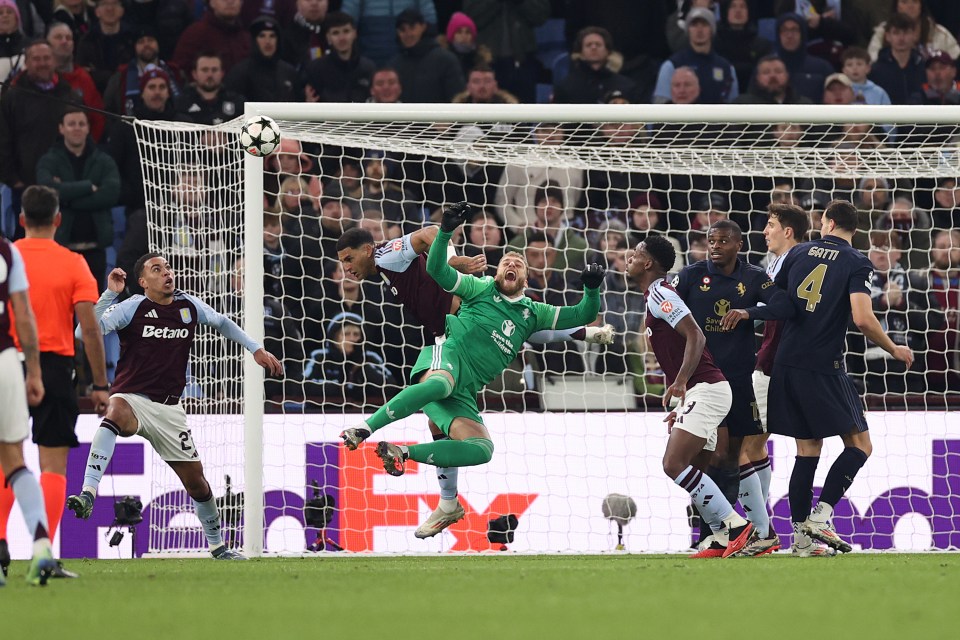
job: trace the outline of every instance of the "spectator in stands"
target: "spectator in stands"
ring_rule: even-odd
[[[161,69],[167,76],[169,90],[175,98],[179,93],[179,86],[177,82],[178,71],[159,58],[159,48],[156,29],[148,26],[139,28],[134,45],[135,57],[119,67],[116,73],[111,77],[104,95],[104,101],[108,112],[132,116],[137,99],[140,95],[140,80],[145,69],[149,66]]]
[[[835,71],[830,64],[822,59],[808,54],[806,50],[807,45],[806,22],[800,15],[789,13],[777,18],[777,38],[776,49],[779,56],[784,62],[789,73],[791,84],[797,94],[807,97],[814,103],[820,103],[824,80]]]
[[[265,212],[263,219],[263,236],[264,294],[289,303],[295,306],[291,309],[298,318],[302,315],[301,304],[302,291],[299,285],[303,274],[299,261],[293,256],[288,253],[283,241],[283,231],[280,214],[272,212]]]
[[[924,61],[923,56],[916,49],[919,33],[916,21],[905,14],[899,13],[893,15],[885,24],[885,47],[881,49],[871,70],[870,78],[887,92],[893,104],[908,104],[911,96],[922,91],[922,86],[925,80]]]
[[[464,79],[457,59],[448,51],[439,46],[435,39],[425,36],[428,26],[423,14],[414,9],[405,9],[396,19],[396,33],[401,45],[400,52],[390,61],[390,66],[396,69],[403,88],[403,102],[426,103],[450,102],[454,96],[464,88]]]
[[[73,33],[68,25],[61,23],[54,23],[49,28],[47,34],[47,41],[53,52],[56,70],[60,78],[68,83],[85,106],[101,111],[104,107],[102,96],[97,89],[93,80],[87,70],[74,64],[74,46]],[[104,131],[105,123],[103,115],[94,111],[89,111],[90,132],[95,142],[100,141]]]
[[[431,27],[431,36],[436,34],[437,25],[437,15],[434,0],[344,0],[341,9],[353,17],[360,34],[359,42],[361,55],[370,58],[379,66],[386,63],[397,55],[401,49],[397,47],[396,31],[398,20],[405,11],[413,12],[421,16],[425,26]]]
[[[250,102],[292,102],[301,101],[303,96],[296,70],[292,65],[281,59],[280,51],[282,47],[279,28],[275,20],[268,17],[259,17],[251,24],[249,29],[252,42],[252,49],[250,55],[236,64],[227,74],[224,84],[231,90],[242,95]]]
[[[929,213],[914,206],[914,201],[905,193],[896,196],[887,212],[881,216],[877,223],[877,227],[882,230],[888,230],[892,235],[897,237],[901,253],[902,262],[905,268],[912,271],[926,269],[930,263],[931,222]]]
[[[580,57],[572,63],[569,74],[559,83],[555,83],[553,99],[555,103],[571,104],[575,103],[592,104],[601,103],[605,95],[613,91],[620,91],[634,103],[633,94],[636,87],[633,81],[611,70],[608,65],[613,46],[612,38],[607,30],[599,27],[586,27],[579,32],[573,47],[574,53]]]
[[[939,307],[945,314],[945,326],[940,330],[930,331],[927,335],[927,381],[931,391],[960,391],[960,229],[940,229],[934,233],[931,254],[931,266],[923,275],[930,292]]]
[[[404,322],[395,305],[383,305],[384,298],[383,287],[378,283],[370,281],[360,282],[351,274],[345,272],[339,261],[334,258],[324,261],[324,268],[310,273],[322,273],[321,289],[312,294],[306,290],[304,331],[309,351],[320,347],[330,321],[345,312],[359,315],[363,318],[367,342],[379,350],[384,346],[384,331],[390,332],[400,327]],[[395,325],[393,329],[384,328],[385,315]],[[393,341],[392,345],[396,346],[404,343]],[[308,281],[308,287],[313,285]]]
[[[309,258],[313,267],[318,267],[321,259],[333,245],[329,242],[321,243],[320,213],[314,206],[308,194],[308,185],[306,179],[300,176],[287,176],[280,184],[280,191],[277,201],[281,216],[282,236],[285,250],[296,259],[301,260]],[[304,272],[311,271],[304,265]]]
[[[134,33],[124,21],[124,7],[121,0],[96,0],[95,13],[97,20],[88,32],[78,42],[76,48],[76,64],[88,70],[99,92],[103,95],[111,77],[121,64],[134,56]]]
[[[73,34],[75,41],[79,41],[91,28],[95,21],[95,19],[85,0],[54,0],[53,22],[63,23],[69,26]]]
[[[497,218],[491,211],[484,209],[477,209],[471,215],[467,223],[467,227],[465,231],[466,242],[464,246],[464,255],[471,257],[484,254],[488,266],[497,265],[504,254],[505,238],[501,222]]]
[[[573,228],[567,224],[563,190],[554,183],[549,182],[539,187],[535,200],[536,219],[531,227],[515,236],[508,245],[508,250],[522,251],[526,246],[528,234],[541,232],[558,252],[555,268],[562,270],[570,269],[578,272],[584,267],[587,248],[586,240]]]
[[[128,215],[133,212],[144,207],[143,179],[139,146],[132,124],[120,123],[113,127],[109,136],[107,148],[120,170],[122,187],[120,204],[126,207]],[[175,120],[175,113],[171,96],[169,75],[160,67],[147,65],[139,79],[139,96],[135,99],[132,114],[136,119],[147,120]]]
[[[467,15],[461,12],[455,12],[451,17],[447,25],[445,45],[459,61],[463,75],[467,77],[471,70],[478,66],[490,66],[493,59],[490,49],[485,45],[477,45],[477,27],[473,20]]]
[[[739,95],[739,86],[736,72],[732,64],[714,50],[713,37],[716,31],[716,19],[712,11],[701,6],[690,10],[685,21],[688,42],[687,46],[673,55],[661,66],[654,95],[654,102],[663,103],[670,99],[670,82],[675,69],[684,66],[694,69],[699,79],[700,89],[700,102],[704,104],[715,104],[731,102]]]
[[[87,114],[77,107],[65,110],[58,128],[61,137],[39,160],[37,166],[37,183],[57,190],[60,202],[61,222],[56,234],[57,242],[82,255],[98,283],[98,290],[105,290],[106,278],[106,248],[113,244],[113,220],[111,210],[118,202],[120,194],[120,176],[117,166],[109,155],[98,149],[91,135]]]
[[[715,46],[717,53],[732,63],[737,75],[740,95],[747,91],[755,67],[759,61],[773,51],[773,43],[758,35],[756,24],[751,18],[748,0],[727,0],[722,6],[721,20],[717,28]]]
[[[761,59],[758,63],[748,91],[736,99],[735,103],[750,104],[811,104],[811,99],[798,93],[790,81],[790,75],[785,63],[777,54],[771,54]]]
[[[369,95],[371,79],[375,70],[374,63],[369,59],[360,55],[356,45],[357,33],[351,16],[342,12],[333,12],[327,16],[325,24],[327,41],[331,47],[324,57],[311,61],[306,67],[304,74],[306,97],[307,102],[364,102]]]
[[[934,206],[931,213],[933,227],[939,229],[960,228],[960,188],[956,179],[947,177],[939,179],[933,194]]]
[[[706,231],[713,223],[730,218],[730,209],[729,198],[723,194],[718,192],[696,194],[691,200],[691,210],[690,227],[691,231]]]
[[[23,49],[26,42],[26,38],[21,30],[20,12],[14,0],[0,0],[0,82],[5,83],[13,78],[14,74],[19,70],[23,60]]]
[[[847,47],[841,57],[842,71],[851,80],[855,94],[855,104],[886,105],[891,104],[890,98],[886,91],[867,77],[871,71],[871,58],[867,51],[860,47]]]
[[[666,217],[662,214],[660,200],[656,195],[640,192],[631,199],[630,208],[627,213],[627,228],[626,247],[634,247],[652,234],[664,236],[673,244],[676,252],[676,263],[667,271],[676,273],[684,266],[682,249],[680,243],[676,238],[667,235]]]
[[[486,104],[518,104],[517,98],[508,92],[499,88],[494,72],[489,66],[479,66],[469,72],[466,89],[454,96],[452,102],[457,103]]]
[[[503,215],[507,229],[517,230],[533,224],[536,219],[536,208],[534,202],[541,185],[551,182],[564,192],[563,201],[571,204],[571,209],[577,206],[581,199],[584,182],[584,170],[575,168],[543,166],[507,165],[504,175],[496,195],[495,203]],[[561,127],[551,123],[539,123],[533,130],[533,138],[537,145],[556,146],[564,144],[567,132]],[[567,210],[568,220],[571,211]]]
[[[858,229],[852,244],[856,248],[863,250],[869,249],[869,234],[880,229],[879,220],[886,213],[890,206],[892,198],[892,189],[888,179],[881,177],[866,177],[859,180],[854,191],[852,201],[859,211]]]
[[[699,261],[706,260],[708,255],[708,245],[705,231],[689,231],[686,235],[688,249],[687,250],[687,256],[686,264],[692,264]]]
[[[670,90],[671,97],[668,103],[675,104],[695,104],[699,102],[700,94],[699,78],[691,67],[680,67],[675,70],[671,79]]]
[[[665,23],[665,31],[670,50],[675,53],[685,48],[688,43],[687,33],[692,12],[696,9],[706,9],[716,16],[714,8],[716,0],[678,0],[675,4],[677,9],[667,16]]]
[[[643,339],[645,306],[644,295],[630,279],[625,277],[626,266],[624,257],[628,247],[625,242],[608,250],[607,262],[608,268],[602,292],[601,309],[602,322],[611,324],[614,328],[614,342],[601,353],[597,367],[597,373],[621,374],[631,372],[642,375],[643,363],[639,354],[643,351]]]
[[[541,73],[541,65],[536,56],[538,46],[534,30],[546,22],[550,15],[550,0],[513,0],[506,2],[499,0],[464,0],[462,11],[476,22],[478,46],[487,48],[492,56],[491,65],[501,87],[514,95],[523,103],[532,103],[536,101],[535,87]]]
[[[327,46],[327,42],[325,38],[325,21],[328,10],[328,0],[297,0],[296,5],[297,11],[292,23],[285,23],[282,35],[283,45],[279,53],[284,60],[299,71],[303,70],[310,61],[318,59],[322,57]]]
[[[834,48],[839,49],[854,42],[858,39],[856,29],[842,15],[843,8],[841,0],[796,0],[789,3],[793,5],[791,10],[805,18],[808,32],[808,39],[811,43],[811,50],[821,50],[827,53]],[[815,55],[821,55],[818,51]]]
[[[178,41],[172,61],[179,69],[189,69],[199,53],[208,50],[214,50],[220,53],[225,73],[229,73],[232,67],[251,53],[251,42],[239,18],[242,0],[208,0],[207,9],[198,21],[185,28]]]
[[[945,51],[954,59],[960,57],[960,47],[954,34],[941,25],[936,23],[930,13],[927,0],[890,0],[890,14],[901,13],[913,20],[918,26],[919,30],[917,43],[923,51],[921,53],[928,51]],[[878,60],[880,50],[888,44],[886,36],[889,18],[887,22],[882,22],[876,26],[869,44],[868,50],[873,60]]]
[[[178,120],[199,124],[214,125],[219,124],[243,114],[245,97],[224,87],[223,80],[224,76],[221,57],[217,52],[202,52],[195,61],[191,73],[193,84],[186,87],[174,101],[174,106]]]
[[[946,51],[938,51],[932,53],[925,63],[925,70],[926,82],[922,85],[920,93],[913,96],[911,102],[917,104],[940,105],[955,105],[960,104],[960,84],[957,80],[957,63]]]
[[[314,157],[304,152],[301,142],[294,138],[282,136],[278,150],[264,160],[264,191],[271,204],[276,204],[279,197],[283,192],[281,185],[287,178],[292,177],[308,178],[315,169]]]
[[[147,27],[155,31],[159,57],[164,60],[171,60],[174,54],[175,48],[182,33],[195,21],[197,4],[191,0],[149,0],[142,2],[130,2],[125,4],[125,18],[132,27],[135,34]]]
[[[52,48],[44,41],[36,41],[27,45],[24,54],[24,69],[13,79],[12,84],[17,90],[4,90],[0,96],[0,181],[14,191],[10,207],[15,211],[19,211],[19,196],[23,189],[36,183],[36,172],[37,160],[56,142],[60,120],[65,102],[79,102],[70,85],[56,75]],[[15,222],[4,220],[4,231],[9,234],[15,226]]]
[[[828,105],[847,105],[854,104],[855,100],[855,94],[852,81],[844,73],[835,73],[828,76],[825,80],[823,90],[823,98],[822,103]]]
[[[402,94],[402,87],[397,71],[392,68],[386,67],[378,70],[374,73],[371,79],[370,92],[370,97],[366,100],[367,102],[389,104],[401,102],[400,98]]]
[[[243,4],[240,15],[241,21],[244,25],[250,25],[258,17],[265,16],[273,18],[281,25],[288,25],[294,21],[297,10],[296,0],[242,0]]]

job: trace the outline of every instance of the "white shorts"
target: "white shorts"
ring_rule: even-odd
[[[677,418],[673,428],[682,430],[707,440],[704,450],[715,451],[717,444],[717,429],[729,412],[732,404],[732,393],[730,385],[727,381],[712,383],[697,383],[691,388],[687,390],[683,405],[676,408]]]
[[[0,353],[0,416],[0,442],[9,443],[19,443],[25,440],[29,435],[29,415],[24,378],[23,367],[20,361],[16,348],[10,347]]]
[[[752,377],[755,396],[756,406],[757,406],[763,432],[767,434],[768,428],[768,397],[770,381],[770,377],[759,370],[755,370]]]
[[[111,397],[118,397],[127,402],[138,421],[138,434],[149,442],[164,461],[171,462],[199,462],[199,456],[187,423],[187,417],[181,404],[167,405],[155,402],[144,396],[137,394],[116,393]]]

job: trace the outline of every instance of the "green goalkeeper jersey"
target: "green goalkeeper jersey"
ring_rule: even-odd
[[[577,305],[570,307],[558,307],[534,301],[522,294],[510,299],[499,292],[493,277],[480,278],[462,275],[447,264],[447,245],[451,234],[440,231],[430,248],[426,270],[445,289],[460,297],[462,301],[458,315],[447,315],[446,320],[447,347],[455,347],[471,367],[475,376],[485,385],[501,374],[516,357],[528,337],[534,332],[547,329],[565,329],[584,325],[596,319],[599,308],[599,289],[585,288],[584,296]]]

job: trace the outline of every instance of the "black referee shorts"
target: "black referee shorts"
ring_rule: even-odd
[[[33,419],[33,442],[41,446],[50,447],[78,447],[79,443],[75,433],[75,428],[79,410],[74,382],[75,367],[73,357],[44,352],[40,354],[40,358],[45,395],[40,405],[36,407],[30,407],[30,414]]]
[[[775,365],[771,376],[768,399],[769,432],[799,439],[820,439],[868,430],[863,401],[849,377],[842,371],[835,374],[825,374],[798,368]]]
[[[759,411],[756,405],[755,393],[751,377],[745,380],[735,381],[728,380],[732,393],[732,402],[730,410],[723,423],[728,428],[730,437],[742,437],[763,434],[762,424],[759,418]]]

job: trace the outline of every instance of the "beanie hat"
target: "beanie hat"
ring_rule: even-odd
[[[141,93],[143,92],[148,82],[153,79],[160,78],[164,80],[169,88],[171,84],[169,74],[161,68],[152,64],[148,64],[141,75],[139,81],[139,88]]]
[[[270,30],[279,34],[279,27],[277,22],[272,17],[266,16],[260,16],[251,23],[249,28],[250,32],[254,38],[264,31]]]
[[[17,19],[18,25],[22,24],[20,12],[19,8],[14,0],[0,0],[0,7],[5,7],[9,8],[13,10],[15,14]]]
[[[454,36],[458,30],[464,27],[468,28],[472,34],[474,39],[476,40],[478,33],[476,25],[474,21],[469,16],[462,12],[455,12],[451,17],[447,25],[446,34],[447,41],[452,43]]]

